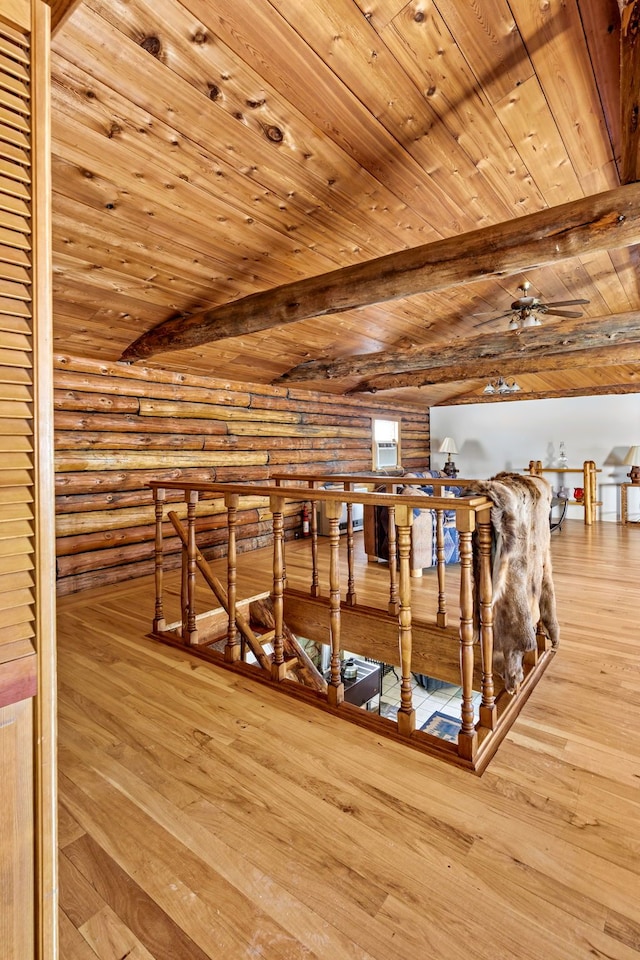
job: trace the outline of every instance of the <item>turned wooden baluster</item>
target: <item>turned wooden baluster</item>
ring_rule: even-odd
[[[352,503],[347,503],[347,555],[348,577],[346,599],[348,605],[355,606],[357,602],[357,598],[355,588],[355,579],[354,574],[355,558]],[[351,482],[346,482],[344,485],[345,490],[350,492],[353,488]]]
[[[389,580],[389,597],[388,612],[393,615],[398,614],[400,607],[400,600],[398,586],[397,536],[396,506],[389,506],[388,511],[388,558]]]
[[[189,644],[198,644],[198,634],[196,622],[196,607],[195,600],[196,578],[196,555],[197,551],[195,529],[196,505],[198,501],[198,490],[188,492],[187,514],[188,530],[187,565],[187,636]]]
[[[317,501],[312,501],[311,506],[311,520],[310,524],[311,538],[312,570],[312,581],[310,595],[316,597],[320,596],[318,561],[318,534],[317,511]],[[316,482],[312,480],[312,488],[315,488]]]
[[[395,507],[398,536],[399,570],[399,643],[401,667],[401,701],[397,716],[398,731],[405,736],[411,735],[415,730],[415,711],[412,704],[411,662],[412,652],[411,572],[410,564],[411,542],[411,528],[413,521],[413,508],[402,505]]]
[[[227,511],[228,537],[227,566],[227,583],[228,623],[227,640],[224,651],[225,662],[235,662],[241,659],[243,652],[238,632],[236,616],[237,606],[237,510],[240,497],[236,494],[226,494],[224,498]]]
[[[155,613],[153,624],[153,632],[163,631],[166,626],[163,604],[163,578],[164,568],[163,545],[163,519],[165,496],[165,490],[157,487],[154,491],[155,513]]]
[[[284,604],[284,513],[285,497],[273,496],[270,499],[270,507],[273,517],[273,583],[272,598],[274,614],[275,628],[273,643],[274,650],[272,660],[272,679],[278,681],[285,679],[286,673],[286,667],[284,656],[283,616]]]
[[[184,643],[188,643],[188,541],[182,545],[181,558],[181,638]]]
[[[474,724],[473,695],[474,650],[473,621],[473,580],[472,557],[472,534],[475,524],[475,517],[472,511],[460,511],[457,520],[459,539],[460,565],[460,657],[462,688],[461,727],[458,737],[458,753],[466,759],[473,760],[477,749],[478,739]]]
[[[342,511],[342,503],[335,501],[328,501],[326,505],[326,514],[329,521],[330,561],[329,581],[330,633],[331,648],[330,671],[330,678],[327,691],[328,702],[333,706],[339,705],[344,699],[344,685],[341,678],[340,652],[341,648],[341,609],[340,578],[340,536],[339,523]]]
[[[444,537],[444,511],[440,509],[436,511],[436,556],[438,591],[438,606],[436,620],[438,626],[446,627],[447,623],[446,597],[445,594],[445,560]]]
[[[490,519],[490,505],[476,514],[478,534],[479,572],[480,642],[482,662],[482,700],[479,712],[480,726],[490,729],[495,729],[497,718],[493,672],[493,598],[491,552],[492,531]]]

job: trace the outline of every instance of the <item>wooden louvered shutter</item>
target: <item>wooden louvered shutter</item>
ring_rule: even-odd
[[[53,512],[50,302],[50,214],[48,80],[48,10],[39,0],[3,0],[0,10],[0,777],[0,857],[2,864],[0,891],[0,960],[52,960],[56,956],[55,839],[54,599]]]

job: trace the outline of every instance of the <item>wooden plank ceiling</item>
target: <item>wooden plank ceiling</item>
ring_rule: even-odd
[[[447,0],[125,0],[53,1],[54,334],[56,351],[113,361],[144,333],[172,318],[208,311],[253,294],[507,221],[521,220],[522,242],[530,240],[530,215],[637,181],[637,89],[638,82],[637,3],[614,0],[497,0],[480,4]],[[620,245],[586,248],[569,240],[570,256],[550,263],[531,255],[516,272],[485,269],[482,278],[333,313],[276,325],[263,313],[262,329],[150,356],[144,364],[240,381],[296,383],[294,367],[320,360],[302,385],[338,393],[372,387],[424,406],[482,400],[487,377],[516,375],[522,398],[640,391],[640,300],[637,240],[629,235]],[[509,331],[507,311],[527,280],[530,295],[548,302],[585,299],[570,350],[565,342],[574,320],[543,314],[540,327]],[[380,353],[379,383],[347,358]],[[544,351],[535,341],[543,329],[547,339]]]

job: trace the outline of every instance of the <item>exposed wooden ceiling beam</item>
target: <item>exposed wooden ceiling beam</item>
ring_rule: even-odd
[[[621,18],[620,51],[620,94],[621,116],[621,145],[620,178],[623,185],[640,179],[640,0],[618,0]]]
[[[585,386],[563,390],[536,391],[499,395],[467,394],[445,400],[432,406],[447,406],[494,402],[505,402],[531,400],[566,398],[588,396],[615,395],[624,395],[640,392],[640,382],[636,384],[623,383],[607,385],[598,387],[590,386]]]
[[[640,364],[640,331],[637,343],[622,345],[612,343],[606,346],[576,350],[539,357],[527,356],[509,359],[502,356],[471,360],[455,365],[446,365],[422,371],[415,371],[404,374],[388,374],[365,381],[348,391],[350,393],[374,392],[405,387],[417,387],[475,379],[531,373],[540,373],[598,366],[602,367],[623,364]]]
[[[347,310],[484,279],[504,276],[583,254],[623,247],[640,242],[640,185],[632,183],[601,194],[577,200],[465,234],[391,254],[258,293],[212,309],[166,321],[144,334],[125,350],[121,360],[131,362],[163,352],[184,349],[225,338],[242,336],[306,318],[342,312]]]
[[[485,334],[467,339],[392,352],[388,351],[341,358],[334,361],[310,361],[300,365],[279,378],[277,382],[380,377],[415,372],[423,373],[434,368],[478,363],[484,359],[506,361],[524,357],[537,358],[615,344],[620,345],[640,342],[640,311],[595,318],[566,319],[515,331],[504,330],[493,334]]]

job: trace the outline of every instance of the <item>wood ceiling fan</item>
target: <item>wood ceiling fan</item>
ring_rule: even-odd
[[[529,281],[524,281],[518,288],[524,294],[512,302],[511,307],[506,311],[478,325],[480,326],[507,317],[512,317],[507,328],[512,330],[541,325],[540,315],[546,314],[568,318],[576,318],[583,315],[582,311],[558,309],[573,306],[586,304],[591,301],[584,299],[576,299],[546,303],[539,298],[528,295],[531,285]]]

